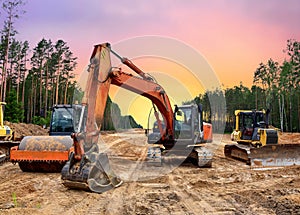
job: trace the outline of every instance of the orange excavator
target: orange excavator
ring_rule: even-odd
[[[171,106],[169,99],[164,89],[149,74],[145,73],[129,60],[120,56],[112,50],[109,43],[101,44],[95,46],[90,60],[87,83],[82,101],[82,108],[77,121],[76,132],[72,134],[74,150],[70,155],[69,160],[63,168],[61,174],[63,183],[67,188],[81,189],[101,193],[118,186],[122,185],[122,180],[117,177],[110,166],[107,153],[99,152],[98,143],[99,139],[101,124],[108,95],[111,84],[121,87],[145,97],[152,101],[156,119],[154,126],[153,133],[148,136],[148,143],[158,145],[161,147],[155,147],[149,146],[148,155],[147,159],[154,160],[161,158],[160,164],[163,164],[163,157],[168,155],[168,151],[172,151],[173,156],[189,157],[197,162],[195,163],[201,167],[210,167],[212,162],[213,152],[206,147],[206,142],[212,142],[212,126],[208,123],[203,123],[201,106],[193,104],[194,105],[175,106],[174,112]],[[111,54],[117,57],[124,64],[137,74],[138,76],[123,72],[120,68],[111,67]],[[160,120],[159,111],[164,118]]]

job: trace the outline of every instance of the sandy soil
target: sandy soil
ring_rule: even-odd
[[[22,123],[12,123],[5,121],[4,124],[10,127],[14,132],[14,136],[16,140],[20,140],[21,139],[25,136],[30,136],[34,135],[37,136],[42,135],[40,136],[49,135],[49,129],[45,129],[39,125]]]
[[[102,144],[102,150],[106,150],[112,159],[112,166],[124,181],[120,187],[101,194],[68,189],[61,184],[60,174],[54,173],[49,174],[41,173],[23,173],[16,164],[6,163],[0,166],[0,214],[128,214],[230,214],[300,214],[300,189],[299,166],[260,170],[254,170],[242,162],[226,159],[223,154],[223,148],[225,144],[231,142],[229,135],[224,135],[221,143],[213,142],[212,146],[216,149],[212,168],[198,168],[188,163],[182,165],[167,174],[163,174],[159,177],[151,179],[147,178],[147,171],[142,171],[144,157],[147,150],[146,140],[142,132],[131,131],[120,133],[103,133],[102,139],[107,145]],[[300,134],[281,134],[280,141],[287,141],[300,142]],[[150,167],[148,173],[154,172],[156,168]],[[122,165],[120,165],[119,158],[123,159]]]

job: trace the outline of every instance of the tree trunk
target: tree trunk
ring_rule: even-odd
[[[42,111],[42,106],[43,108],[42,101],[43,103],[42,98],[42,89],[43,77],[42,77],[43,75],[42,62],[40,64],[40,81],[39,86],[40,84],[39,91],[39,110],[38,108],[39,112],[39,115],[41,115]]]
[[[17,84],[17,90],[16,95],[17,99],[17,103],[19,103],[19,92],[20,78],[21,72],[20,71],[21,63],[21,59],[18,59],[18,69]]]
[[[290,96],[291,98],[290,97],[289,108],[289,112],[290,118],[289,116],[290,122],[290,131],[294,130],[293,129],[292,124],[293,126],[293,124],[292,120],[293,122],[292,117],[292,95]]]
[[[284,110],[282,111],[284,111],[285,125],[286,131],[290,130],[288,128],[288,123],[286,109],[288,108],[285,108],[285,104],[283,104]],[[288,99],[288,96],[287,97]],[[283,100],[283,102],[284,102],[284,101]],[[287,102],[288,104],[288,101]]]
[[[69,74],[67,74],[66,82],[64,96],[64,104],[67,104],[67,94],[68,90],[69,78]]]
[[[32,106],[33,110],[33,116],[37,115],[36,114],[36,108],[37,110],[36,104],[37,94],[37,90],[36,83],[37,85],[37,80],[34,80],[33,93],[33,102]]]
[[[34,79],[32,76],[31,87],[31,91],[30,102],[28,106],[28,109],[30,113],[29,117],[29,121],[30,123],[32,122],[33,114],[33,109],[34,111],[33,105],[34,89]]]
[[[22,108],[24,108],[25,96],[25,91],[26,77],[26,61],[27,63],[26,58],[27,53],[25,53],[24,65],[25,69],[23,77],[22,93]]]
[[[56,84],[55,99],[55,104],[58,104],[59,100],[58,102],[58,97],[59,83],[59,77],[60,73],[59,75],[60,71],[60,61],[59,59],[58,66],[58,67],[56,79]]]
[[[2,97],[2,101],[5,102],[6,96],[7,77],[7,67],[9,50],[10,44],[9,45],[11,29],[12,21],[12,10],[10,10],[9,13],[8,27],[7,38],[7,46],[5,48],[5,56],[3,68],[3,86],[2,93],[3,93]]]
[[[59,73],[56,78],[56,82],[55,95],[55,104],[58,104],[58,96],[59,82]]]
[[[44,118],[48,117],[47,116],[47,112],[48,106],[47,107],[48,92],[48,61],[47,63],[46,68],[46,72],[45,87],[45,92],[44,107]]]
[[[279,110],[280,120],[280,128],[283,133],[283,110],[282,112],[283,108],[281,103],[280,94],[278,97]]]
[[[300,132],[300,95],[298,95],[297,98],[298,98],[297,101],[298,117],[297,121],[298,123],[297,133],[298,132]]]

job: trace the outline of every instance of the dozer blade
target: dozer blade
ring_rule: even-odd
[[[300,165],[300,144],[271,144],[258,148],[251,148],[249,158],[251,167],[257,168],[258,167],[280,167],[287,166]]]
[[[66,187],[74,189],[86,190],[98,193],[102,193],[116,187],[121,186],[122,182],[114,173],[110,167],[109,161],[106,153],[91,153],[88,157],[87,155],[83,156],[80,162],[75,162],[74,158],[72,153],[69,160],[63,168],[61,173],[62,177],[63,183]]]

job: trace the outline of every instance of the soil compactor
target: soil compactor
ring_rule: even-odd
[[[68,161],[69,154],[72,149],[73,143],[73,139],[69,136],[74,132],[73,121],[73,111],[79,108],[80,110],[80,106],[72,105],[56,105],[52,107],[52,112],[50,126],[49,136],[27,136],[22,139],[19,145],[11,148],[10,153],[10,161],[14,163],[18,163],[22,171],[27,172],[60,172],[65,163]]]
[[[210,142],[212,137],[212,126],[208,124],[203,126],[200,106],[193,105],[182,107],[175,107],[174,112],[171,106],[169,99],[164,89],[149,74],[145,73],[137,67],[129,60],[120,56],[111,49],[110,44],[106,43],[95,46],[90,60],[90,64],[88,68],[88,77],[82,101],[82,109],[80,114],[76,133],[72,134],[74,142],[74,152],[71,153],[70,158],[62,170],[62,180],[64,185],[69,188],[81,189],[101,193],[118,186],[122,185],[122,180],[115,175],[109,163],[108,155],[104,152],[99,152],[98,143],[102,121],[109,90],[111,84],[128,90],[150,99],[153,105],[154,112],[158,133],[148,136],[149,143],[154,143],[160,147],[150,145],[147,156],[147,160],[154,163],[162,163],[162,156],[165,151],[172,150],[172,155],[180,157],[191,157],[196,160],[197,166],[211,166],[213,154],[202,142]],[[137,74],[138,76],[123,72],[120,68],[111,67],[111,54],[117,57],[124,64]],[[175,118],[188,113],[192,114],[192,117],[188,124],[184,124]],[[160,120],[159,112],[164,117]],[[207,128],[205,133],[203,127]]]
[[[278,129],[274,128],[270,128],[268,123],[269,119],[269,110],[255,111],[257,110],[235,110],[235,128],[231,135],[231,140],[237,142],[237,144],[229,144],[224,146],[224,153],[226,157],[232,158],[244,161],[252,167],[275,167],[296,165],[300,165],[300,159],[299,155],[300,149],[300,144],[278,144]]]

